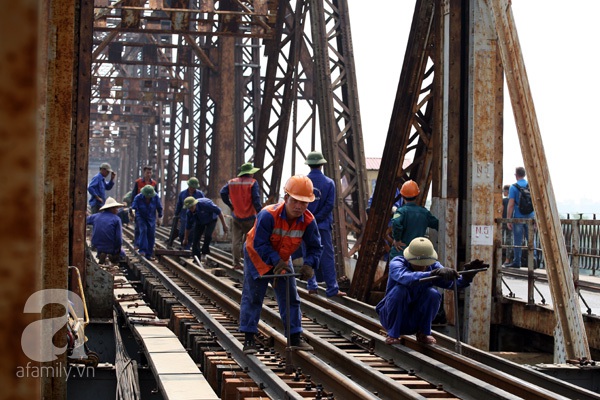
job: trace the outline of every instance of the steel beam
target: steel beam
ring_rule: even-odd
[[[432,42],[434,15],[434,0],[418,0],[416,7],[404,61],[381,164],[377,180],[382,184],[376,185],[371,210],[361,245],[360,255],[354,273],[350,290],[350,295],[360,300],[367,300],[372,287],[377,266],[384,250],[384,240],[391,215],[391,200],[395,195],[396,188],[409,178],[418,182],[421,192],[418,201],[424,203],[431,180],[432,148],[432,126],[433,106],[431,100],[433,96],[431,92],[433,86],[425,82],[433,73],[433,67],[428,67]],[[413,163],[403,169],[404,158],[408,152],[413,152]],[[381,285],[386,287],[383,279]]]
[[[351,35],[347,0],[334,1],[310,0],[310,10],[315,66],[315,78],[321,142],[324,154],[329,163],[325,165],[325,171],[336,183],[336,201],[334,209],[334,243],[338,276],[346,275],[345,260],[357,251],[358,244],[349,249],[347,237],[350,230],[358,236],[362,236],[366,215],[365,210],[368,199],[366,173],[360,118],[358,95],[353,56],[351,49]]]
[[[74,99],[73,85],[75,64],[77,51],[75,47],[76,17],[75,10],[71,1],[57,0],[42,4],[41,9],[49,14],[39,16],[44,22],[42,36],[43,57],[39,58],[44,64],[39,67],[43,74],[42,85],[38,94],[45,105],[41,113],[40,135],[38,157],[42,189],[38,192],[41,197],[41,225],[43,229],[43,235],[41,239],[41,277],[43,289],[67,289],[69,254],[69,227],[73,217],[72,202],[74,190],[71,184],[69,171],[73,170],[74,155],[72,154],[73,132],[73,124],[72,120]],[[57,348],[66,347],[66,328],[64,316],[66,311],[61,304],[54,304],[41,310],[43,319],[51,324],[44,324],[41,334],[41,338],[54,338],[53,343]],[[65,376],[41,375],[41,392],[43,398],[66,399],[66,380]],[[56,355],[56,359],[41,363],[44,367],[61,370],[66,366],[66,352]],[[35,65],[34,58],[30,64]]]
[[[25,1],[3,3],[3,11],[0,15],[0,68],[0,124],[1,138],[0,176],[3,188],[0,194],[3,215],[0,227],[0,268],[3,278],[0,291],[3,307],[6,311],[3,316],[4,332],[0,349],[3,361],[0,365],[0,381],[3,397],[18,400],[41,398],[41,378],[20,372],[32,362],[24,352],[22,335],[27,326],[40,320],[40,314],[22,312],[30,295],[41,289],[42,251],[41,246],[43,234],[41,227],[42,211],[44,207],[44,183],[41,173],[44,157],[39,134],[41,109],[37,101],[41,97],[45,97],[46,88],[45,83],[49,73],[45,61],[48,54],[55,54],[56,47],[49,45],[49,32],[56,24],[56,18],[48,19],[49,2],[29,0]],[[32,346],[42,341],[40,335],[32,335]],[[31,206],[24,210],[24,201],[28,201]],[[54,34],[66,35],[66,31],[61,31]],[[73,21],[66,19],[72,25]]]
[[[529,181],[542,247],[545,257],[552,298],[558,323],[555,335],[555,342],[558,346],[555,352],[555,362],[564,362],[568,359],[590,358],[590,351],[577,295],[570,270],[564,238],[561,231],[560,222],[552,184],[530,88],[510,3],[505,0],[483,0],[489,9],[491,18],[497,34],[503,66],[506,72],[506,78],[523,158]]]
[[[466,240],[466,260],[481,259],[490,262],[494,259],[494,245],[500,238],[501,233],[496,230],[495,217],[501,217],[501,209],[494,204],[501,204],[502,182],[502,171],[498,167],[502,165],[502,109],[503,73],[499,57],[496,36],[486,7],[480,7],[481,3],[474,1],[470,10],[470,31],[472,35],[469,53],[469,69],[468,93],[466,101],[469,116],[467,126],[468,144],[467,170],[472,171],[467,176],[465,209],[467,230],[463,236]],[[465,314],[468,319],[466,338],[471,345],[483,350],[489,350],[490,340],[492,297],[492,278],[494,269],[490,268],[487,272],[478,274],[469,290],[468,307]]]

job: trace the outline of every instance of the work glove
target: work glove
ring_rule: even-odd
[[[489,268],[489,264],[484,263],[484,261],[477,259],[465,264],[463,267],[465,272],[464,272],[460,275],[465,279],[471,281],[474,277],[479,271],[474,271],[473,270],[476,270],[485,268],[485,269]],[[472,271],[474,272],[468,272]]]
[[[299,271],[301,275],[299,279],[306,280],[306,281],[314,276],[314,271],[312,267],[308,265],[304,264],[300,269]]]
[[[285,260],[280,260],[277,265],[273,268],[273,274],[276,275],[288,273],[291,273],[292,271],[288,263],[289,262],[283,261]],[[275,289],[277,287],[278,283],[278,278],[274,278],[272,283],[272,287]]]
[[[444,267],[440,268],[438,268],[431,271],[430,275],[433,276],[437,276],[442,278],[443,280],[448,281],[452,281],[460,276],[456,270],[450,268]]]
[[[288,262],[284,261],[285,260],[280,260],[273,270],[273,274],[277,275],[280,274],[290,273],[292,272]]]
[[[157,220],[157,224],[158,226],[162,226],[163,222],[163,217],[159,217]]]

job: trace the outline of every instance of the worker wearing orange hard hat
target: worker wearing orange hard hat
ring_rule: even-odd
[[[401,187],[400,193],[404,201],[403,206],[397,209],[392,220],[392,232],[393,244],[390,253],[390,260],[399,255],[401,255],[406,247],[414,238],[426,236],[428,228],[438,229],[439,223],[438,218],[432,215],[430,211],[415,202],[420,193],[419,185],[414,180],[408,180]]]
[[[293,272],[291,256],[303,243],[305,248],[304,262],[300,269],[301,279],[307,280],[314,275],[313,269],[318,267],[322,249],[318,225],[313,215],[308,209],[308,204],[315,201],[312,181],[306,176],[297,175],[291,177],[285,184],[285,194],[283,202],[265,207],[258,213],[255,224],[247,235],[244,251],[244,278],[240,308],[240,331],[245,333],[244,350],[245,354],[254,354],[257,350],[255,340],[263,302],[269,282],[277,282],[272,278],[261,278],[262,276],[283,274]],[[290,345],[294,348],[308,350],[313,349],[301,340],[302,327],[301,322],[300,299],[296,287],[296,280],[293,275],[284,279],[278,278],[279,283],[273,284],[280,314],[284,327],[290,326],[290,332],[286,332],[290,338]],[[286,282],[289,287],[290,299],[288,316],[286,308]]]

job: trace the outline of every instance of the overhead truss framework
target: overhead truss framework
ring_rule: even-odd
[[[338,201],[335,208],[337,261],[339,271],[343,271],[345,258],[358,252],[357,244],[348,244],[347,235],[352,232],[359,238],[364,230],[367,189],[356,79],[354,69],[347,2],[315,0],[297,1],[238,0],[224,1],[198,0],[190,3],[186,1],[96,0],[94,8],[94,30],[91,85],[92,91],[90,114],[91,162],[113,161],[122,172],[121,181],[129,183],[120,189],[123,195],[146,163],[156,167],[156,176],[165,183],[160,188],[168,218],[173,211],[177,194],[186,180],[193,175],[199,178],[203,191],[222,185],[211,180],[215,143],[224,139],[225,132],[216,132],[218,115],[234,115],[235,129],[233,143],[236,150],[225,165],[220,155],[219,168],[229,168],[233,176],[241,163],[251,161],[262,168],[259,179],[265,204],[279,201],[283,179],[295,173],[307,173],[303,164],[306,154],[314,149],[321,149],[329,161],[325,172],[338,182]],[[219,86],[221,38],[235,36],[235,108],[231,112],[217,111],[221,102]]]

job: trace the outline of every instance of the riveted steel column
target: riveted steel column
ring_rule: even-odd
[[[219,190],[236,172],[235,159],[231,154],[235,143],[234,137],[236,133],[235,100],[236,81],[235,76],[235,37],[219,37],[218,45],[219,57],[219,71],[217,95],[216,126],[212,147],[211,162],[212,166],[208,192],[210,199],[219,199]]]
[[[75,106],[76,114],[74,125],[74,164],[70,174],[73,186],[73,213],[71,241],[70,264],[78,268],[81,276],[85,277],[85,230],[88,193],[87,194],[90,113],[91,80],[93,13],[93,0],[84,0],[79,3],[79,24],[78,47],[77,94]],[[119,169],[119,179],[124,180],[123,169]],[[77,293],[79,286],[71,284]],[[85,285],[85,278],[82,283]]]
[[[496,39],[487,8],[475,0],[470,3],[470,30],[472,34],[469,49],[469,76],[467,101],[468,127],[468,167],[465,209],[468,230],[464,232],[466,240],[466,261],[476,258],[492,262],[494,258],[493,245],[496,234],[494,220],[498,213],[498,209],[495,205],[501,204],[501,188],[502,130],[498,123],[502,116],[502,100],[503,80]],[[468,305],[465,315],[468,319],[467,331],[469,344],[488,351],[489,347],[493,268],[476,276],[469,292]]]
[[[41,62],[40,68],[45,72],[45,81],[40,91],[43,97],[41,114],[42,118],[39,159],[41,171],[40,176],[43,183],[41,208],[42,212],[42,230],[43,234],[41,246],[42,289],[66,289],[69,258],[69,224],[72,214],[71,194],[72,190],[69,172],[72,168],[72,133],[73,97],[75,12],[72,1],[56,0],[44,4],[45,17],[48,22],[44,32],[46,53]],[[53,345],[48,339],[54,336],[54,345],[59,348],[66,346],[66,330],[63,319],[58,317],[64,316],[66,311],[62,305],[53,304],[42,311],[42,318],[46,321],[52,320],[51,324],[45,324],[42,333],[42,347]],[[50,376],[42,375],[42,396],[46,398],[61,399],[66,398],[66,377],[61,374],[54,374]],[[43,363],[45,367],[61,370],[66,367],[66,352],[58,355],[55,360]]]
[[[497,34],[503,66],[506,72],[506,78],[523,158],[531,191],[543,251],[557,323],[555,338],[555,345],[560,344],[555,350],[555,362],[562,363],[569,359],[590,358],[590,352],[584,324],[567,257],[567,253],[548,167],[534,105],[510,3],[505,0],[483,0],[490,10],[490,14]]]

